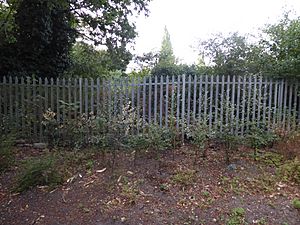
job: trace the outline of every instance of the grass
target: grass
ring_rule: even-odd
[[[231,211],[230,216],[226,223],[226,225],[244,225],[245,223],[245,212],[244,208],[238,207],[237,208],[233,208]]]
[[[15,189],[15,191],[20,192],[22,192],[36,186],[48,186],[52,188],[62,183],[63,182],[63,178],[62,174],[60,174],[55,164],[55,159],[54,157],[49,155],[42,158],[38,158],[27,160],[24,165],[23,170],[17,181],[17,185]]]
[[[196,178],[196,171],[194,170],[190,170],[188,169],[184,171],[179,171],[174,175],[171,178],[171,179],[174,184],[178,184],[182,186],[186,186],[190,185],[194,183]]]

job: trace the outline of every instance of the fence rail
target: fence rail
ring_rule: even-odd
[[[158,77],[128,78],[106,80],[81,78],[71,79],[40,79],[9,77],[4,77],[0,85],[0,114],[1,120],[6,120],[28,135],[37,138],[43,138],[43,127],[41,122],[45,111],[49,108],[57,114],[57,120],[62,122],[69,118],[75,118],[83,113],[88,114],[92,113],[96,115],[106,112],[110,119],[117,115],[122,110],[123,106],[129,104],[136,109],[137,117],[142,120],[142,124],[156,123],[162,126],[170,126],[170,121],[175,121],[176,128],[181,129],[183,121],[187,126],[199,120],[206,120],[210,129],[223,130],[225,125],[230,123],[232,131],[242,135],[248,129],[250,123],[265,124],[269,127],[280,126],[285,129],[291,130],[296,128],[300,122],[300,110],[299,83],[291,83],[285,80],[278,80],[257,76],[182,76],[173,77],[163,76]],[[138,133],[143,127],[137,127]],[[68,108],[73,110],[66,110]]]

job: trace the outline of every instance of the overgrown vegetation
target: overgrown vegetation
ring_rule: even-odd
[[[0,135],[0,172],[4,171],[10,167],[13,163],[14,162],[14,158],[13,147],[15,143],[15,136],[11,133],[7,133],[9,134],[4,134]]]
[[[22,170],[22,172],[18,179],[15,191],[20,192],[24,191],[36,186],[50,186],[50,188],[52,188],[59,184],[61,184],[63,180],[63,178],[59,171],[58,172],[57,166],[55,162],[55,158],[52,156],[47,155],[40,158],[37,158],[26,161]]]

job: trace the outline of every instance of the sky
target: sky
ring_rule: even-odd
[[[197,54],[192,47],[196,45],[197,40],[207,38],[210,34],[220,32],[225,33],[238,31],[243,34],[248,33],[257,33],[257,29],[268,23],[275,23],[280,17],[285,9],[294,10],[297,16],[300,15],[300,0],[183,0],[152,0],[149,6],[150,13],[149,17],[139,16],[136,21],[137,31],[139,35],[136,40],[134,53],[139,54],[151,51],[159,51],[163,36],[164,26],[166,26],[170,34],[174,53],[177,58],[183,63],[191,64],[197,60]]]

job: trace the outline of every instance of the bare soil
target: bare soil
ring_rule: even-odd
[[[240,149],[232,158],[233,167],[227,166],[224,161],[224,153],[222,149],[212,148],[208,150],[206,159],[200,158],[195,166],[193,146],[186,145],[175,150],[173,159],[171,150],[161,154],[160,159],[156,159],[150,152],[140,155],[133,166],[132,154],[122,152],[117,155],[116,164],[113,169],[107,163],[111,157],[108,153],[105,157],[100,153],[93,155],[93,168],[88,170],[82,169],[73,174],[72,178],[54,190],[50,190],[46,187],[38,187],[19,194],[11,193],[19,167],[13,168],[0,176],[0,224],[5,225],[39,224],[60,225],[64,224],[69,225],[144,224],[228,224],[232,209],[239,207],[244,209],[245,213],[242,224],[300,225],[300,212],[291,205],[292,199],[300,197],[300,188],[295,184],[275,180],[276,169],[274,165],[254,160],[251,156],[251,150],[244,148]],[[38,156],[44,153],[29,149],[17,149],[18,161],[30,156]]]

